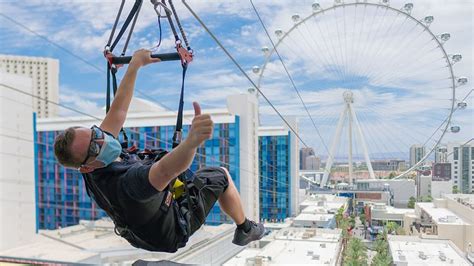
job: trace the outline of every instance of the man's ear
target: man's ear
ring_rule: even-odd
[[[95,170],[95,167],[84,165],[80,167],[79,170],[82,173],[89,173]]]

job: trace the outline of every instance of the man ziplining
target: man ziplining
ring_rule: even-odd
[[[88,192],[96,202],[114,221],[117,233],[129,241],[133,246],[152,251],[174,252],[185,245],[191,235],[202,226],[214,204],[218,201],[222,210],[232,218],[237,225],[232,243],[243,246],[253,241],[261,239],[265,232],[263,225],[247,219],[244,213],[240,196],[227,169],[223,167],[204,167],[188,178],[176,180],[177,177],[188,171],[199,146],[212,137],[213,122],[208,114],[201,114],[201,108],[197,102],[193,103],[195,113],[188,136],[183,142],[168,153],[161,150],[155,150],[139,156],[127,153],[117,139],[125,121],[134,90],[136,77],[140,68],[151,63],[160,62],[159,58],[152,58],[150,51],[141,49],[135,52],[124,75],[111,106],[100,126],[84,127],[70,127],[56,137],[54,145],[55,154],[60,164],[66,167],[76,168],[83,174]]]

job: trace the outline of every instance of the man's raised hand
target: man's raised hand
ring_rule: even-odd
[[[162,61],[158,58],[152,58],[151,55],[151,51],[145,49],[141,49],[136,51],[135,51],[130,62],[130,66],[141,67],[151,63],[159,62]]]
[[[193,147],[196,148],[202,144],[206,140],[212,138],[213,128],[214,125],[209,114],[201,114],[201,107],[197,102],[193,102],[193,108],[194,106],[195,115],[191,127],[189,134],[188,139]]]

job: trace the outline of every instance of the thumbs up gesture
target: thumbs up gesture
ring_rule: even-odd
[[[209,114],[201,114],[201,107],[197,102],[193,102],[193,106],[194,108],[195,114],[188,137],[188,140],[194,148],[196,148],[201,145],[204,141],[209,139],[212,137],[213,129],[214,125]]]

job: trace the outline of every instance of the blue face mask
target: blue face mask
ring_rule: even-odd
[[[111,135],[107,133],[104,132],[104,141],[101,148],[99,153],[95,159],[96,160],[101,162],[106,166],[110,164],[118,158],[121,153],[122,149],[120,142]]]

